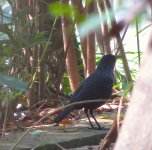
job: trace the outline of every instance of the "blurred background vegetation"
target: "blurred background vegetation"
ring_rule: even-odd
[[[123,30],[114,37],[109,36],[110,29],[122,20],[123,20],[130,15],[130,9],[139,1],[105,0],[51,0],[1,0],[0,3],[0,92],[0,96],[1,104],[0,108],[3,107],[2,102],[7,100],[11,103],[11,107],[15,107],[20,102],[30,107],[40,102],[45,99],[48,99],[49,106],[54,107],[64,99],[70,93],[76,90],[80,82],[92,73],[95,69],[96,65],[101,57],[105,54],[112,53],[114,54],[118,52],[122,57],[117,61],[116,70],[115,72],[117,81],[114,87],[125,96],[129,96],[132,88],[136,79],[136,76],[139,69],[142,54],[144,51],[148,41],[148,37],[151,26],[151,8],[147,5],[130,24],[126,24]]]

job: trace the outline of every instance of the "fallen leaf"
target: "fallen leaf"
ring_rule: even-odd
[[[98,117],[101,119],[108,119],[110,117],[106,115],[102,115]]]

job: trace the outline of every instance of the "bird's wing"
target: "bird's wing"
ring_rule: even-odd
[[[102,74],[94,73],[83,82],[83,86],[80,88],[82,89],[78,91],[80,92],[75,95],[75,99],[79,101],[84,100],[88,100],[101,98],[105,98],[109,93],[110,92],[111,94],[111,90],[113,85],[113,78],[112,78],[109,76],[102,76]]]
[[[83,82],[81,82],[81,83],[77,89],[70,97],[71,100],[75,100],[77,95],[79,95],[79,94],[83,87]]]

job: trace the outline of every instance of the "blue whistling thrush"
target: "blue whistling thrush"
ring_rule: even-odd
[[[104,55],[101,59],[94,73],[92,74],[83,81],[75,92],[71,95],[70,100],[71,98],[70,103],[90,100],[101,99],[101,101],[99,102],[94,102],[86,103],[75,105],[70,106],[65,108],[64,111],[59,114],[54,120],[55,123],[59,123],[62,120],[72,111],[78,109],[84,108],[84,111],[88,119],[91,126],[91,128],[95,128],[92,123],[89,117],[89,112],[91,116],[92,116],[96,123],[98,127],[98,129],[102,129],[93,114],[93,110],[97,108],[106,103],[106,100],[108,100],[112,94],[112,88],[115,80],[114,73],[114,68],[116,60],[116,56],[115,56],[111,54],[107,54],[109,55]]]

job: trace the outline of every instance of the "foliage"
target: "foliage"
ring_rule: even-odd
[[[74,18],[72,19],[77,19],[78,22],[80,22],[84,21],[85,17],[85,16],[84,14],[80,14],[77,8],[73,6],[68,4],[68,3],[66,4],[58,2],[54,2],[54,3],[49,5],[49,12],[55,17],[59,17],[64,16],[68,18],[69,19]]]
[[[32,68],[32,74],[27,73],[26,63],[26,59],[23,51],[31,50],[32,55],[34,55],[36,46],[41,45],[44,49],[44,47],[48,48],[48,45],[52,44],[45,35],[45,32],[41,31],[41,32],[36,28],[32,28],[31,32],[26,32],[28,28],[32,27],[34,22],[39,19],[39,16],[36,16],[30,20],[27,21],[26,18],[27,14],[32,10],[28,7],[23,8],[19,9],[15,15],[10,16],[10,22],[6,24],[1,24],[2,28],[1,29],[1,33],[0,35],[2,38],[0,46],[1,51],[0,52],[1,56],[0,63],[1,72],[2,71],[6,74],[10,74],[11,70],[14,66],[18,66],[18,71],[14,75],[16,78],[0,74],[0,83],[3,85],[7,85],[12,88],[19,90],[27,90],[27,85],[31,79],[31,77],[29,81],[29,77],[33,76],[34,68]],[[55,2],[50,4],[48,8],[49,12],[56,18],[63,16],[65,16],[69,19],[77,20],[79,23],[79,28],[81,35],[79,36],[84,37],[91,32],[96,31],[99,27],[101,22],[103,22],[108,19],[112,20],[115,15],[112,11],[108,10],[108,17],[107,12],[103,12],[102,17],[100,20],[97,12],[86,17],[86,14],[80,14],[79,10],[75,7],[70,4],[64,4],[59,2]],[[147,14],[145,11],[142,16],[138,16],[135,24],[132,24],[132,27],[136,29],[136,33],[135,38],[136,36],[138,42],[134,44],[138,46],[138,51],[135,49],[127,49],[126,52],[128,59],[129,64],[131,67],[130,71],[134,82],[135,81],[137,72],[139,67],[140,59],[143,50],[140,47],[140,41],[141,35],[145,30],[149,29],[150,25],[142,26],[144,18]],[[126,91],[130,91],[130,88],[126,81],[124,72],[121,60],[118,60],[116,69],[117,83],[114,87],[119,87]],[[70,93],[70,89],[67,72],[64,75],[63,81],[64,93]],[[122,12],[126,3],[122,3],[117,9],[116,13]],[[96,57],[97,62],[102,56],[99,52],[99,48],[97,48]],[[18,20],[18,30],[16,35],[15,25],[16,26],[15,22],[15,18],[19,19]],[[79,63],[79,69],[81,73],[83,69],[82,60],[80,65]],[[49,77],[48,69],[46,69],[45,75]],[[90,1],[86,1],[86,6],[92,1],[88,0]],[[3,17],[8,16],[4,12]],[[20,79],[25,81],[25,83],[20,81]],[[6,38],[7,36],[7,41],[5,37],[4,39],[4,34]],[[14,62],[14,59],[18,61]],[[19,76],[19,80],[17,79]],[[80,46],[77,47],[80,48]],[[38,81],[38,75],[37,78]]]
[[[78,12],[76,8],[71,5],[67,4],[63,4],[59,2],[56,2],[50,5],[49,6],[49,11],[56,17],[65,16],[69,18],[70,20],[73,16],[77,16]]]
[[[10,88],[13,88],[21,91],[25,91],[29,88],[28,87],[27,83],[21,81],[13,77],[8,76],[1,73],[0,74],[0,84],[6,86]]]

